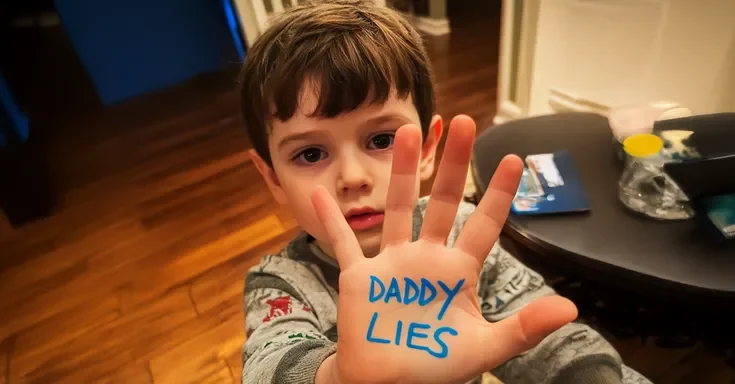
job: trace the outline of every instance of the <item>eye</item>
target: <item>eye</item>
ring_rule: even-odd
[[[392,147],[394,139],[395,133],[381,133],[371,137],[368,143],[368,149],[384,150]]]
[[[308,148],[299,152],[293,157],[292,161],[298,164],[305,165],[315,164],[316,163],[327,158],[328,156],[327,152],[322,150],[318,148]]]

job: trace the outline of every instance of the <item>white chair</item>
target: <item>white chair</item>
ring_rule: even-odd
[[[234,0],[235,6],[236,7],[248,47],[252,45],[256,38],[262,34],[267,27],[269,19],[274,15],[282,12],[289,4],[288,0]],[[304,0],[289,0],[293,4],[297,3]]]
[[[251,46],[255,39],[263,33],[267,27],[269,19],[274,15],[280,13],[291,4],[296,4],[304,2],[306,0],[234,0],[235,5],[243,28],[248,47]],[[376,0],[377,3],[385,5],[386,0]]]

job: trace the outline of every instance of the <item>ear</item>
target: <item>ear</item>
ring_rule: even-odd
[[[248,152],[252,160],[265,182],[276,201],[281,204],[286,204],[288,200],[287,201],[285,193],[283,190],[276,174],[272,167],[267,164],[257,153],[254,149],[250,149]]]
[[[426,134],[427,136],[422,146],[420,163],[419,166],[419,174],[421,181],[426,181],[433,175],[435,166],[436,151],[443,132],[443,122],[440,115],[434,115],[429,126],[428,132]]]

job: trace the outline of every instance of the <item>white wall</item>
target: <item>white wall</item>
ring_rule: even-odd
[[[609,107],[663,100],[673,101],[689,107],[695,114],[735,110],[735,0],[528,0],[507,0],[504,4],[523,1],[526,7],[537,5],[535,18],[524,14],[522,30],[532,32],[533,36],[523,35],[529,41],[526,52],[511,52],[506,42],[501,54],[524,54],[532,60],[526,67],[520,66],[518,78],[527,79],[529,85],[518,91],[527,93],[526,105],[517,105],[523,115],[538,115],[567,109],[603,111]],[[506,78],[514,68],[502,68],[500,76]],[[502,104],[509,100],[499,100],[499,112]]]

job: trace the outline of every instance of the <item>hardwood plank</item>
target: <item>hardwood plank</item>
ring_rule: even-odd
[[[0,384],[9,384],[9,377],[8,379],[9,372],[10,356],[12,345],[12,339],[5,339],[0,341]]]
[[[217,305],[206,312],[200,312],[196,318],[190,319],[176,327],[173,327],[161,333],[157,342],[146,345],[137,345],[135,351],[136,357],[138,362],[147,362],[156,357],[163,355],[196,337],[212,329],[219,327],[221,323],[240,320],[240,328],[239,332],[244,334],[244,324],[242,321],[244,317],[243,308],[242,295],[232,298]]]
[[[29,296],[35,295],[40,291],[48,290],[60,281],[67,281],[84,272],[86,259],[94,255],[108,250],[123,239],[138,236],[144,232],[138,220],[126,218],[121,218],[109,223],[100,224],[98,228],[72,238],[65,244],[58,243],[55,249],[50,252],[28,258],[19,265],[15,265],[4,270],[0,271],[0,278],[4,281],[0,286],[0,295],[13,299],[5,303],[11,305],[18,301],[24,300]]]
[[[150,231],[141,236],[135,236],[111,245],[108,249],[90,258],[87,262],[88,272],[53,289],[44,291],[23,301],[15,303],[11,310],[0,313],[0,335],[8,335],[26,328],[86,301],[114,291],[128,284],[139,275],[140,270],[158,271],[161,265],[175,257],[214,241],[236,230],[241,229],[264,215],[255,215],[254,210],[266,203],[272,201],[267,192],[265,192],[228,208],[234,212],[224,211],[214,211],[206,217],[197,217],[181,225],[177,223]],[[135,300],[124,299],[124,306],[161,293],[153,290],[147,296],[131,295]],[[153,278],[163,282],[168,281],[154,276]],[[178,281],[168,285],[173,287]],[[198,225],[191,225],[192,221]],[[3,301],[11,299],[6,297]]]
[[[162,354],[152,358],[150,364],[153,377],[155,383],[201,383],[205,382],[220,383],[230,383],[239,382],[239,375],[233,377],[225,358],[241,349],[245,338],[241,318],[235,316],[202,333],[182,344]]]
[[[139,272],[131,278],[131,304],[136,305],[165,292],[172,287],[198,275],[200,271],[207,270],[255,247],[283,233],[284,229],[277,217],[273,215],[269,215],[252,224],[192,251],[175,258],[164,264],[159,263],[154,260],[145,259],[142,261],[154,264],[149,267],[140,268]],[[160,278],[167,275],[166,279]]]
[[[606,330],[598,327],[594,327],[617,351],[625,362],[638,351],[642,349],[645,345],[644,341],[638,337],[630,337],[622,339],[615,336]]]
[[[100,300],[88,302],[64,312],[60,313],[33,327],[19,333],[15,338],[14,359],[16,363],[26,360],[32,360],[39,359],[52,354],[58,349],[89,332],[93,332],[96,328],[103,327],[121,317],[122,315],[119,295],[105,295]]]
[[[3,251],[0,255],[0,272],[21,264],[38,256],[55,251],[59,248],[77,242],[82,242],[93,237],[95,233],[105,228],[126,225],[121,222],[128,218],[120,204],[109,206],[104,208],[94,202],[87,202],[86,205],[77,210],[62,210],[47,219],[37,221],[16,230],[14,234],[0,243]]]
[[[278,252],[300,231],[295,228],[271,239],[260,246],[243,253],[207,271],[193,280],[191,284],[191,295],[198,312],[203,313],[215,308],[223,303],[237,298],[242,299],[242,294],[244,287],[244,278],[248,269],[258,263],[263,256]]]
[[[645,343],[639,338],[634,337],[623,340],[619,340],[606,335],[606,337],[610,342],[616,349],[625,362],[631,357],[638,351],[645,346]]]
[[[204,179],[191,182],[185,186],[153,198],[142,201],[139,205],[139,209],[144,212],[140,219],[145,228],[150,229],[175,219],[183,221],[195,215],[210,212],[214,209],[227,209],[229,205],[263,191],[263,185],[256,183],[247,184],[244,180],[252,180],[257,176],[257,171],[251,163],[224,169],[218,173]]]
[[[735,383],[735,370],[724,362],[721,355],[703,345],[656,379],[656,383],[667,384],[681,384],[696,383],[719,384],[731,384]]]
[[[226,198],[214,202],[206,209],[200,210],[197,215],[182,214],[183,219],[174,219],[163,225],[148,230],[143,237],[129,239],[125,242],[115,251],[93,256],[89,261],[89,269],[101,274],[124,267],[128,264],[133,264],[144,258],[157,257],[172,257],[165,255],[181,254],[189,250],[216,240],[220,237],[250,224],[259,217],[253,217],[252,213],[271,203],[272,199],[266,192],[249,196],[247,199],[239,198]]]
[[[120,369],[106,374],[102,377],[95,378],[95,384],[101,384],[103,383],[108,384],[154,384],[149,370],[148,364],[131,363],[124,366]]]
[[[627,364],[650,379],[654,382],[668,370],[671,369],[687,356],[695,350],[699,345],[689,348],[674,348],[670,349],[657,347],[652,339],[649,339],[644,346],[631,355],[627,360]]]
[[[146,137],[140,137],[131,138],[131,141],[140,146],[140,150],[136,155],[137,160],[141,161],[152,160],[158,160],[158,156],[170,156],[171,153],[176,153],[194,147],[200,146],[201,142],[208,139],[217,138],[217,134],[232,134],[231,124],[239,124],[237,117],[233,115],[231,110],[223,111],[219,109],[214,109],[216,115],[207,117],[198,123],[195,121],[193,127],[191,119],[186,119],[185,124],[191,128],[182,131],[179,125],[173,126],[171,132],[167,132],[163,135],[157,132],[144,131]]]
[[[162,369],[170,369],[166,372],[154,373],[153,377],[156,384],[161,383],[181,384],[190,383],[210,383],[214,384],[225,383],[236,383],[231,371],[225,360],[207,355],[196,355],[183,360],[179,366],[167,365],[167,362],[160,362]]]
[[[166,152],[154,158],[155,161],[148,162],[144,168],[138,167],[141,170],[135,176],[133,180],[144,182],[161,179],[175,175],[185,173],[189,170],[201,165],[222,157],[236,153],[241,152],[247,140],[244,132],[240,130],[230,129],[223,134],[219,134],[213,137],[209,137],[205,140],[195,143],[188,143],[189,148],[184,147],[177,151]],[[185,152],[187,156],[177,156],[175,154]]]
[[[68,342],[58,345],[46,354],[33,354],[32,357],[14,356],[11,360],[11,381],[62,382],[76,383],[91,382],[122,371],[137,363],[138,346],[155,344],[161,342],[161,337],[169,330],[197,317],[186,288],[173,291],[148,305],[142,306],[110,322],[83,333]]]
[[[244,151],[240,151],[220,158],[215,161],[204,163],[188,171],[190,172],[176,174],[165,178],[146,180],[146,194],[151,197],[160,196],[194,182],[200,181],[216,174],[223,170],[237,166],[246,164],[251,161],[249,155]]]
[[[241,380],[243,369],[243,360],[242,349],[238,350],[233,350],[229,355],[225,356],[225,360],[233,376],[239,384]]]

